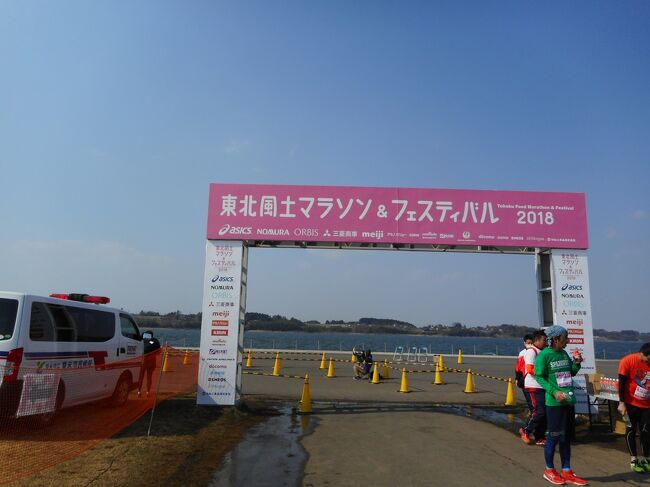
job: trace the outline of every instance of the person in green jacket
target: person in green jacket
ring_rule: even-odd
[[[575,405],[575,396],[572,383],[572,378],[579,371],[582,360],[582,355],[575,355],[573,361],[565,350],[568,340],[567,330],[563,326],[555,325],[544,330],[548,341],[548,346],[539,353],[535,362],[534,372],[535,378],[541,387],[546,391],[545,395],[547,423],[547,439],[544,450],[546,468],[543,477],[551,483],[559,485],[567,483],[578,485],[588,485],[587,481],[575,475],[570,467],[570,458],[571,454],[570,441],[574,435]],[[553,460],[557,444],[562,465],[562,472],[558,473],[555,469]]]

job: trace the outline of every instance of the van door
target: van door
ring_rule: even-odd
[[[133,318],[127,314],[120,313],[121,334],[119,344],[117,357],[116,359],[120,365],[119,368],[123,370],[125,369],[130,371],[132,384],[138,383],[140,371],[142,365],[143,349],[143,344],[139,330]]]

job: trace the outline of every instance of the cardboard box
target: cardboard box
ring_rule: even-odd
[[[586,380],[586,390],[588,395],[593,396],[598,395],[601,390],[601,385],[600,380],[603,374],[597,373],[592,374],[585,374]]]
[[[621,419],[620,419],[615,420],[614,430],[613,428],[614,433],[622,435],[624,435],[626,431],[626,427],[625,423]]]

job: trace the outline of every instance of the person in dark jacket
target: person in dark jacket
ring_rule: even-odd
[[[146,372],[146,396],[149,396],[152,384],[153,373],[157,365],[157,358],[160,353],[160,342],[155,338],[151,332],[145,332],[143,335],[144,350],[143,361],[138,382],[139,386],[137,395],[141,397],[144,377]]]

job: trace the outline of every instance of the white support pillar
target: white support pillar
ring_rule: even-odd
[[[241,364],[243,353],[243,331],[246,306],[248,248],[240,241],[207,240],[206,251],[200,347],[200,358],[197,397],[197,404],[206,405],[233,405],[239,400],[241,393]]]

